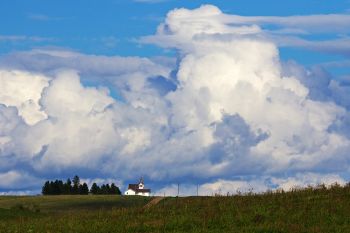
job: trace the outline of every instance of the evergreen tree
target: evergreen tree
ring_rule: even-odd
[[[80,179],[76,174],[73,179],[73,183],[72,194],[79,194]]]
[[[88,195],[89,191],[88,185],[85,183],[82,184],[84,185],[80,185],[80,190],[79,191],[80,195]]]
[[[63,189],[63,194],[66,194],[67,195],[71,194],[72,190],[72,186],[71,188],[72,183],[70,179],[68,178],[66,182],[65,184],[64,182]]]
[[[106,184],[106,189],[105,194],[108,194],[106,195],[111,194],[111,189],[109,184]]]
[[[59,189],[58,195],[60,195],[64,193],[64,184],[62,180],[58,180],[58,191]]]
[[[99,195],[100,194],[102,194],[103,195],[107,193],[106,186],[105,184],[102,184],[100,191]]]
[[[113,182],[111,185],[111,194],[120,195],[121,195],[121,191],[120,191],[119,187],[117,187]]]
[[[55,180],[52,185],[52,194],[54,195],[58,195],[62,193],[60,193],[61,191],[60,182],[59,180]]]
[[[112,183],[110,187],[110,194],[117,194],[114,192],[116,192],[115,188],[116,190],[116,187],[114,183]]]
[[[49,195],[54,195],[55,191],[55,186],[54,181],[50,181],[49,188]]]
[[[91,187],[90,192],[95,195],[99,194],[100,190],[100,187],[95,183],[93,183]]]
[[[42,188],[42,194],[45,195],[49,195],[50,193],[50,182],[48,181],[47,180]]]

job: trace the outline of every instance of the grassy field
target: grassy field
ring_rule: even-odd
[[[248,232],[270,233],[285,232],[350,232],[350,187],[333,187],[329,189],[320,187],[288,192],[277,192],[254,195],[203,197],[166,198],[156,205],[146,209],[142,208],[153,198],[106,196],[58,196],[16,197],[0,197],[0,232],[119,232],[123,233],[134,232],[235,232],[243,233]]]

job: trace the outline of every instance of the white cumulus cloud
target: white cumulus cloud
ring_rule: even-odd
[[[86,55],[71,51],[42,49],[6,55],[0,59],[0,171],[6,174],[16,171],[39,178],[71,175],[81,171],[90,184],[97,176],[101,179],[117,179],[120,184],[140,176],[146,177],[160,187],[178,182],[187,184],[185,194],[192,195],[198,182],[203,193],[208,194],[219,191],[223,193],[253,189],[259,191],[276,186],[286,189],[294,185],[302,185],[306,183],[344,181],[337,173],[346,171],[349,161],[347,153],[350,147],[349,113],[349,96],[345,84],[331,78],[321,68],[309,70],[293,62],[281,62],[277,44],[257,22],[269,22],[284,26],[294,26],[293,22],[301,22],[305,27],[319,29],[314,16],[310,18],[242,18],[224,14],[215,6],[205,5],[197,9],[177,9],[170,11],[154,36],[143,37],[143,41],[179,51],[176,58],[130,58]],[[338,18],[349,20],[344,15],[330,19],[337,22]],[[168,190],[176,190],[172,185]]]

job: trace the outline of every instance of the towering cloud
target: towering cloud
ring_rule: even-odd
[[[80,170],[89,178],[100,177],[127,180],[143,174],[159,186],[177,182],[188,183],[189,190],[193,190],[192,184],[200,183],[204,193],[210,193],[225,187],[225,192],[239,188],[260,190],[277,187],[288,188],[293,184],[303,185],[308,182],[345,182],[339,174],[347,170],[350,132],[346,123],[349,119],[347,87],[334,80],[324,70],[316,69],[308,71],[298,64],[281,62],[277,45],[257,23],[264,20],[257,18],[251,22],[247,19],[223,14],[216,6],[206,5],[195,10],[176,9],[168,13],[165,22],[160,25],[155,35],[142,38],[142,42],[178,50],[177,65],[170,58],[162,63],[144,58],[107,58],[60,51],[35,51],[10,55],[1,58],[0,85],[0,174],[7,175],[16,170],[16,177],[26,176],[30,171],[33,180],[53,176],[61,176]],[[33,61],[23,70],[21,59]],[[277,20],[282,24],[291,24],[279,18],[270,18],[271,23]],[[94,64],[94,60],[102,66],[84,66],[80,64]]]

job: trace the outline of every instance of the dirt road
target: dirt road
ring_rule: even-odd
[[[160,201],[164,199],[166,197],[156,197],[154,198],[142,208],[145,210],[148,209],[153,206],[157,205]]]

